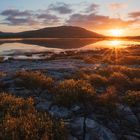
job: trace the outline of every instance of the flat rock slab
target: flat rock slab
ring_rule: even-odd
[[[60,59],[58,60],[50,60],[52,61],[42,60],[32,61],[28,60],[24,61],[18,60],[11,60],[4,62],[0,64],[0,71],[7,72],[13,72],[21,70],[44,70],[48,69],[59,70],[63,69],[74,70],[84,67],[89,68],[96,68],[102,66],[99,64],[88,64],[85,62],[81,60],[73,59]]]

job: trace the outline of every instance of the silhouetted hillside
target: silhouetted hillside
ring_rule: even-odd
[[[94,32],[92,32],[83,28],[71,26],[60,26],[58,27],[53,27],[45,28],[37,30],[28,31],[17,33],[4,33],[0,32],[0,37],[3,38],[90,38],[99,37],[103,37],[103,35],[98,34]]]

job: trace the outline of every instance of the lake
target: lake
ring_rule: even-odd
[[[5,58],[6,59],[11,57],[19,59],[42,59],[47,57],[51,54],[54,53],[58,53],[63,52],[66,50],[79,50],[77,51],[84,50],[91,50],[103,48],[118,48],[122,49],[131,46],[140,45],[140,41],[138,40],[110,40],[92,39],[25,39],[21,39],[17,40],[16,39],[12,40],[0,40],[0,56]],[[48,55],[46,56],[40,55],[45,52]]]

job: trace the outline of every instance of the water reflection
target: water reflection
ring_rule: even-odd
[[[120,47],[121,43],[122,42],[118,40],[115,40],[111,41],[110,45],[114,47]]]
[[[138,41],[124,40],[110,40],[92,39],[29,39],[23,40],[25,39],[21,39],[19,40],[0,40],[0,56],[7,56],[18,55],[16,56],[22,58],[20,57],[26,56],[30,54],[31,55],[27,57],[36,58],[38,58],[39,53],[46,52],[56,52],[54,53],[65,51],[66,49],[69,50],[92,50],[100,48],[125,48],[129,46],[136,45],[140,45],[140,42]],[[32,54],[37,53],[35,56]],[[46,53],[47,55],[49,54],[47,53]]]
[[[121,49],[122,48],[126,48],[130,46],[140,45],[140,41],[136,40],[138,41],[124,40],[104,40],[102,41],[101,41],[88,45],[83,48],[84,49],[88,49],[92,50],[93,49],[104,48],[108,48],[112,49],[117,48]]]

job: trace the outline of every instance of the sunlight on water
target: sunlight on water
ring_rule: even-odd
[[[40,40],[39,44],[41,45],[36,45],[34,41],[29,44],[19,43],[1,43],[0,46],[0,56],[9,57],[9,56],[14,57],[14,55],[18,58],[27,58],[27,57],[31,59],[36,58],[43,58],[39,56],[41,55],[40,54],[44,52],[46,53],[44,57],[48,57],[48,53],[50,52],[55,53],[63,52],[66,50],[79,50],[77,51],[84,50],[92,50],[104,48],[116,49],[117,48],[121,49],[126,48],[131,46],[140,45],[140,43],[139,41],[121,40],[102,40],[102,41],[91,39],[78,39],[76,40],[74,39],[60,40],[58,38],[57,42],[56,40],[53,41],[52,39],[50,43],[47,41],[42,43]],[[30,56],[27,56],[27,54],[30,54]]]
[[[116,48],[122,49],[120,48],[126,48],[131,46],[140,45],[140,41],[136,41],[124,40],[104,40],[102,41],[101,41],[88,45],[83,48],[84,49],[90,49],[91,50],[101,48],[111,48],[109,49],[113,48],[111,49]]]
[[[113,40],[112,42],[111,40],[111,45],[114,46],[119,46],[121,43],[121,41],[117,40]]]
[[[123,48],[127,48],[128,46],[129,45],[125,44],[126,42],[119,40],[114,40],[110,41],[108,45],[111,46],[108,48],[121,48],[119,49]],[[130,43],[130,42],[129,41],[129,43]]]

